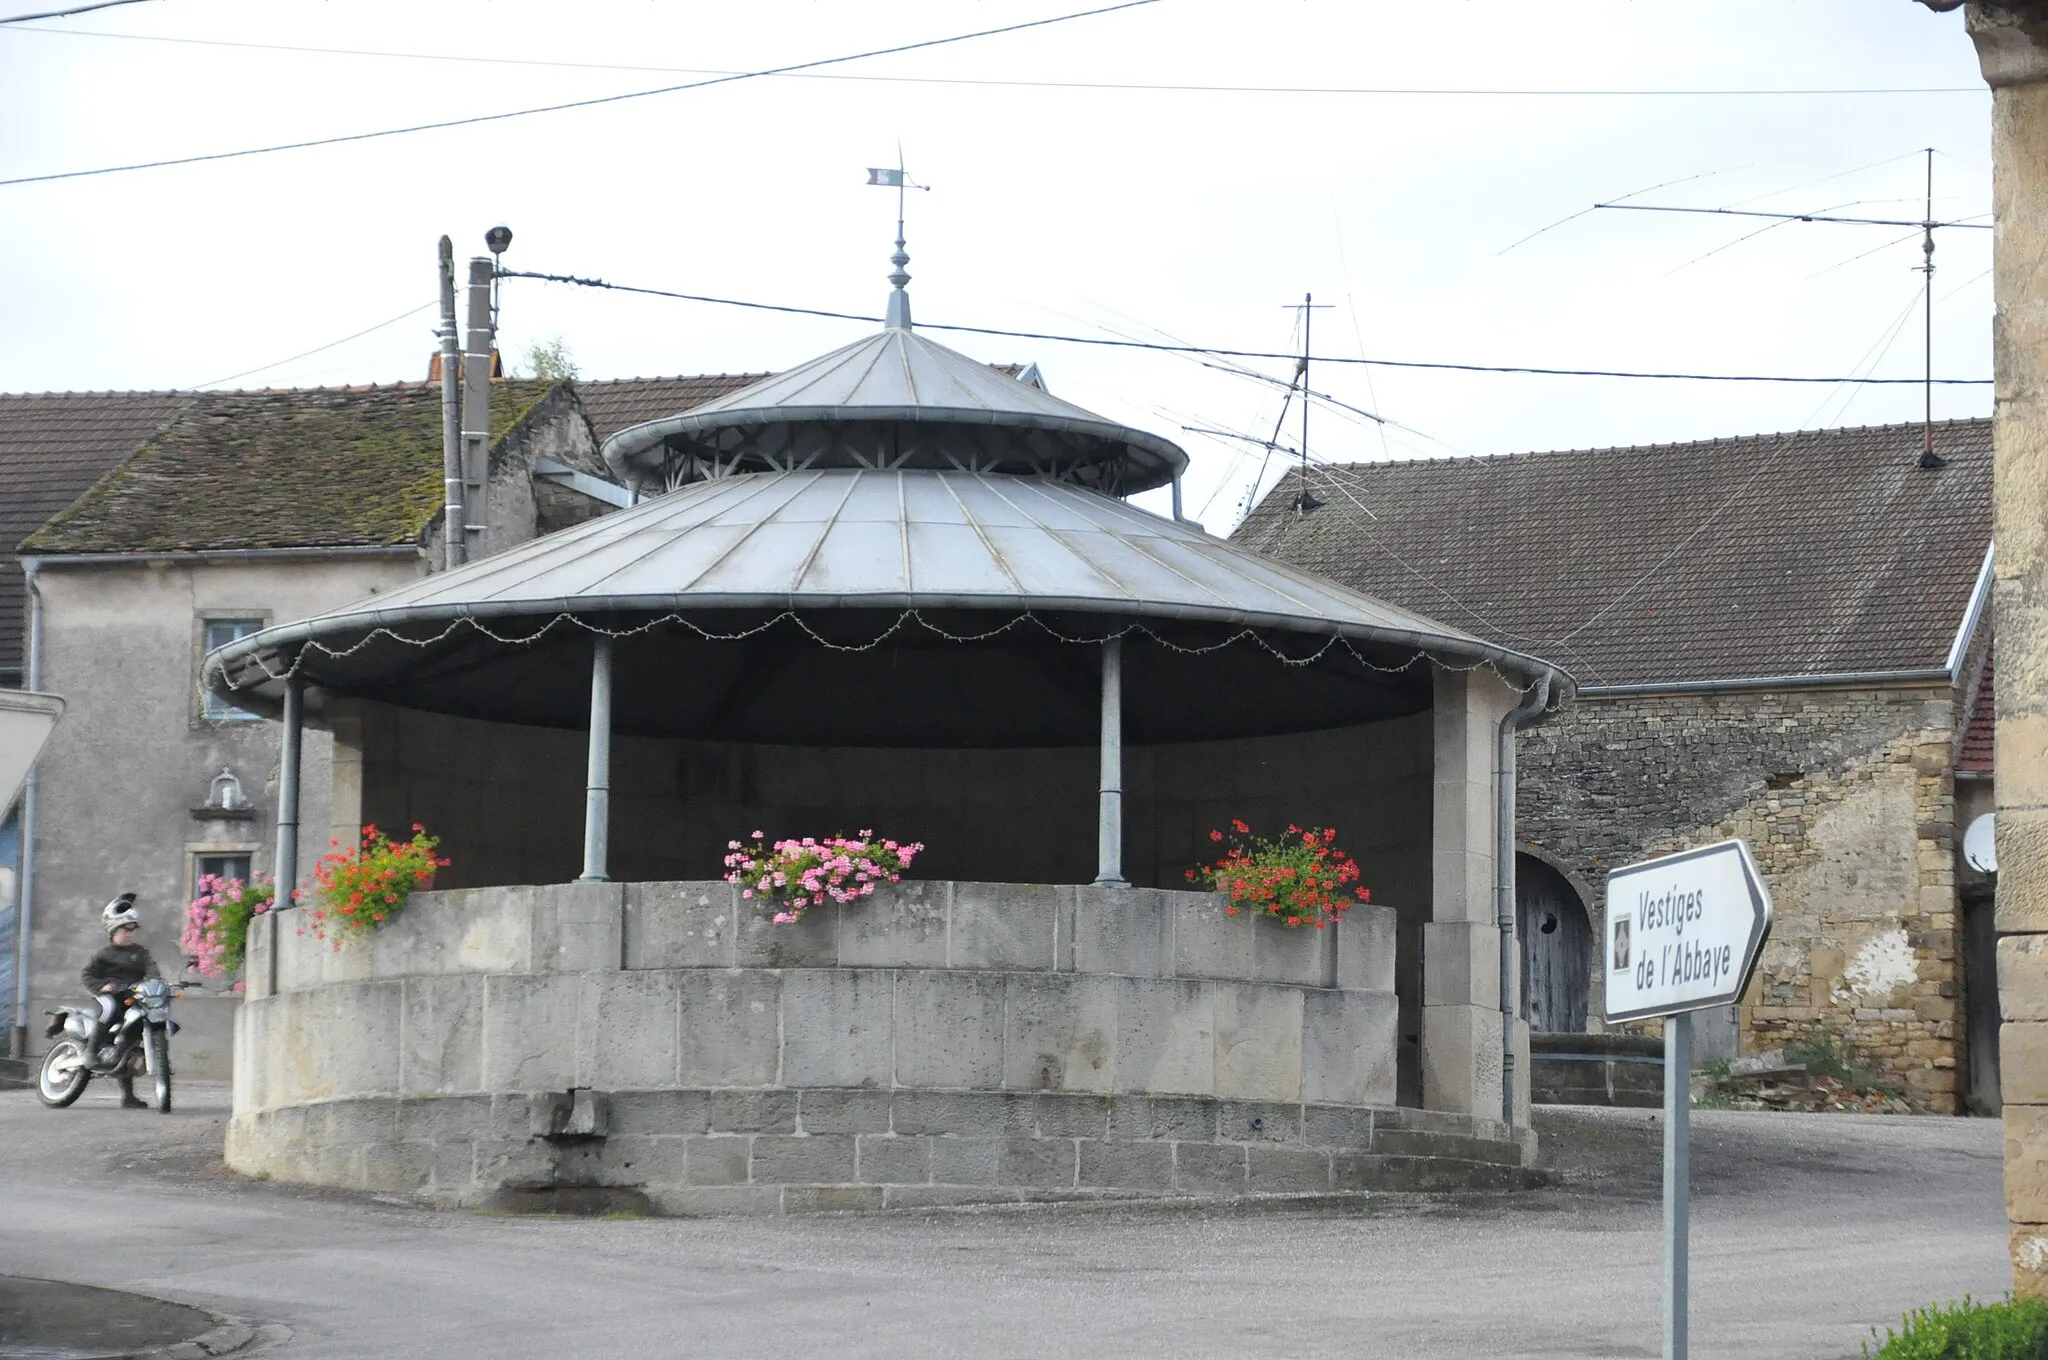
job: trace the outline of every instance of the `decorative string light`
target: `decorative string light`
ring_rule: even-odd
[[[1483,658],[1466,666],[1448,663],[1419,649],[1398,666],[1386,666],[1362,654],[1346,635],[1331,633],[1313,653],[1297,657],[1272,644],[1257,627],[1244,626],[1220,641],[1205,645],[1188,645],[1171,640],[1144,623],[1133,621],[1096,636],[1070,636],[1029,609],[984,632],[955,633],[929,620],[919,609],[908,608],[866,642],[844,643],[821,634],[799,612],[787,609],[752,627],[729,632],[710,629],[675,611],[629,627],[613,628],[564,610],[521,636],[500,632],[473,616],[457,617],[431,636],[414,637],[380,624],[347,647],[337,648],[311,637],[299,645],[287,667],[277,670],[262,650],[249,654],[262,678],[242,681],[213,659],[205,666],[209,682],[219,677],[232,692],[291,678],[301,671],[310,652],[338,660],[350,657],[379,641],[390,641],[423,650],[438,645],[465,628],[501,646],[533,646],[560,626],[573,626],[593,635],[621,641],[673,625],[712,642],[738,642],[757,637],[787,622],[824,649],[843,653],[861,653],[880,647],[912,623],[946,641],[964,645],[989,641],[1028,624],[1061,643],[1092,646],[1133,636],[1142,637],[1178,655],[1204,656],[1248,640],[1284,665],[1297,668],[1312,666],[1339,647],[1363,669],[1389,675],[1406,673],[1419,662],[1430,661],[1456,674],[1488,669],[1519,693],[1527,696],[1534,686],[1504,672],[1496,662]]]

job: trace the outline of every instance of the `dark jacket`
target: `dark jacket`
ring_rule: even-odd
[[[161,977],[158,966],[147,949],[139,944],[120,946],[109,943],[94,955],[82,971],[81,977],[88,991],[96,994],[110,982],[123,990],[149,977]]]

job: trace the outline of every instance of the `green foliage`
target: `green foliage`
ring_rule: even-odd
[[[1854,1066],[1849,1062],[1839,1039],[1823,1030],[1808,1038],[1786,1044],[1783,1055],[1788,1063],[1804,1067],[1811,1075],[1833,1078],[1857,1093],[1874,1092],[1885,1096],[1902,1097],[1902,1091],[1893,1084],[1880,1081],[1868,1072]]]
[[[566,342],[558,335],[548,340],[531,344],[524,352],[522,366],[532,378],[551,381],[574,380],[580,376],[579,369]]]
[[[1888,1330],[1874,1351],[1870,1342],[1864,1343],[1863,1354],[1871,1360],[2048,1360],[2048,1301],[2037,1299],[2015,1300],[2010,1296],[1996,1304],[1978,1304],[1966,1295],[1960,1302],[1952,1301],[1947,1306],[1931,1305],[1905,1313],[1901,1331]]]

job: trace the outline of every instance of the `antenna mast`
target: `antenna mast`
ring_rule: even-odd
[[[1923,450],[1919,462],[1920,468],[1932,470],[1945,467],[1948,461],[1936,454],[1934,443],[1931,408],[1932,380],[1932,280],[1934,275],[1935,223],[1932,216],[1933,147],[1926,150],[1926,197],[1923,224],[1923,305],[1924,325]]]
[[[1992,224],[1968,221],[1941,221],[1934,219],[1932,209],[1933,147],[1926,148],[1926,192],[1923,219],[1914,221],[1817,214],[1782,213],[1728,208],[1705,208],[1612,202],[1592,205],[1597,209],[1687,213],[1761,218],[1792,221],[1885,226],[1906,226],[1919,228],[1923,235],[1923,264],[1916,269],[1923,274],[1924,379],[1923,384],[1923,449],[1917,465],[1930,470],[1946,467],[1949,461],[1935,453],[1932,425],[1932,280],[1934,271],[1935,229],[1944,228],[1992,229]]]
[[[1311,326],[1313,310],[1331,309],[1332,304],[1312,304],[1312,294],[1305,292],[1303,304],[1287,304],[1287,309],[1299,311],[1302,325],[1302,353],[1297,365],[1296,377],[1302,391],[1299,478],[1300,489],[1295,506],[1296,516],[1303,516],[1321,505],[1311,494],[1308,481],[1309,446],[1308,442],[1309,392],[1309,368],[1311,356]]]

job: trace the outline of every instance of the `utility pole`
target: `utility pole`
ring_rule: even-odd
[[[456,319],[453,242],[446,234],[439,240],[439,272],[441,315],[440,344],[440,373],[443,415],[444,478],[444,569],[454,569],[464,563],[466,546],[464,525],[465,481],[462,404],[460,381],[460,338]]]
[[[1297,378],[1303,394],[1300,416],[1301,425],[1299,459],[1299,479],[1300,489],[1295,505],[1296,516],[1303,516],[1321,505],[1311,494],[1308,481],[1309,448],[1308,437],[1309,402],[1308,397],[1312,311],[1320,309],[1331,309],[1332,304],[1312,304],[1312,294],[1305,292],[1303,304],[1287,304],[1287,309],[1299,311],[1302,328],[1302,353],[1297,365]]]
[[[473,257],[469,263],[467,338],[463,365],[462,450],[464,488],[464,560],[480,558],[491,551],[487,536],[490,433],[490,389],[493,345],[492,290],[496,266],[491,258]]]

